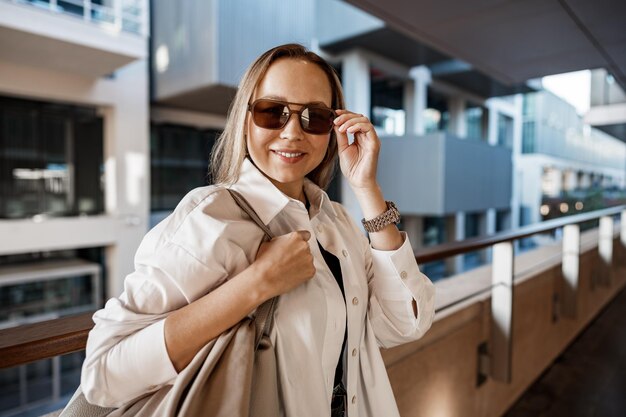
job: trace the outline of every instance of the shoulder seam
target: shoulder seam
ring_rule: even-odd
[[[224,187],[216,186],[215,185],[213,190],[212,190],[199,201],[186,213],[184,217],[176,228],[172,233],[171,238],[167,240],[169,241],[173,241],[174,236],[175,237],[179,230],[185,222],[188,216],[193,212],[208,198],[215,193],[219,191],[224,189]]]

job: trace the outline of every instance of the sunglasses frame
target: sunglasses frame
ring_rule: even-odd
[[[284,128],[289,122],[293,114],[297,114],[300,127],[305,133],[317,135],[328,134],[333,130],[333,124],[331,121],[328,131],[320,133],[311,132],[311,131],[303,126],[302,114],[305,109],[321,109],[330,111],[335,116],[336,114],[334,109],[318,104],[307,104],[291,102],[273,99],[260,98],[248,104],[248,109],[251,113],[252,119],[255,125],[264,129],[273,130],[279,130]],[[285,121],[281,126],[274,128],[263,127],[258,125],[255,119],[254,106],[260,102],[271,102],[282,105],[288,109],[289,113]],[[290,105],[302,106],[299,110],[295,110],[291,109]]]

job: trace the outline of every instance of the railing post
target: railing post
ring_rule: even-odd
[[[53,401],[58,401],[61,395],[61,360],[60,356],[56,356],[51,358],[52,366],[52,370],[51,374],[52,378],[52,397]]]
[[[599,229],[599,238],[598,247],[600,259],[600,273],[601,271],[600,281],[606,285],[610,285],[612,281],[611,277],[612,273],[613,242],[613,236],[614,224],[612,216],[605,216],[600,218]]]
[[[122,0],[113,0],[114,21],[114,25],[117,30],[117,31],[121,32],[122,30],[122,23],[123,25],[122,18]]]
[[[491,312],[491,349],[490,372],[493,379],[507,383],[511,381],[512,328],[513,320],[513,275],[514,271],[513,262],[513,244],[511,240],[493,245]]]
[[[88,22],[91,21],[91,0],[83,0],[83,14],[84,20]]]
[[[564,225],[563,232],[562,273],[564,280],[564,285],[562,297],[562,311],[564,316],[572,319],[576,318],[577,308],[577,296],[579,281],[580,257],[580,228],[578,224]]]
[[[625,210],[621,212],[620,225],[620,237],[621,243],[624,248],[626,248],[626,210]]]
[[[149,35],[149,27],[151,24],[151,22],[149,22],[149,12],[150,2],[147,0],[142,0],[141,5],[142,10],[141,11],[141,33],[144,37],[148,37]]]

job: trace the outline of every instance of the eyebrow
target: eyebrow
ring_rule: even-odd
[[[281,96],[271,95],[267,95],[269,96],[265,96],[258,98],[261,99],[268,99],[282,101],[289,102],[285,97]],[[312,105],[310,104],[317,105],[322,105],[322,106],[330,108],[327,104],[321,101],[311,101],[313,102],[301,103],[293,103],[295,104]]]

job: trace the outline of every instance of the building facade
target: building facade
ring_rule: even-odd
[[[149,216],[149,155],[148,0],[40,1],[17,1],[1,0],[0,5],[0,289],[1,299],[0,324],[3,328],[98,308],[106,297],[121,293],[124,276],[133,269],[133,255],[147,228]],[[81,362],[81,353],[0,371],[0,415],[33,412],[48,403],[58,401],[75,389]]]
[[[602,208],[607,204],[603,200],[623,199],[621,192],[626,186],[626,144],[612,136],[598,129],[586,126],[574,107],[555,95],[547,91],[525,94],[523,109],[523,130],[522,151],[517,157],[521,175],[520,184],[521,223],[525,225],[539,222],[546,219]]]
[[[190,0],[185,2],[134,0],[0,0],[0,289],[2,296],[0,327],[8,327],[100,307],[106,298],[121,294],[124,277],[133,270],[133,254],[147,230],[168,215],[188,190],[208,184],[207,167],[210,151],[225,122],[229,106],[245,68],[263,51],[281,43],[298,42],[326,57],[341,76],[348,108],[371,118],[382,141],[378,178],[387,199],[396,201],[403,217],[400,227],[408,233],[414,249],[501,231],[542,219],[540,212],[545,199],[600,182],[603,186],[624,188],[624,149],[604,134],[587,130],[566,105],[548,93],[531,93],[529,85],[506,86],[471,66],[404,35],[374,17],[340,0],[255,1],[251,0]],[[18,414],[60,400],[75,389],[81,355],[64,357],[0,372],[0,416]],[[421,266],[433,280],[450,276],[488,261],[490,253],[483,251]],[[346,206],[358,224],[362,214],[348,184],[338,172],[327,193]]]

